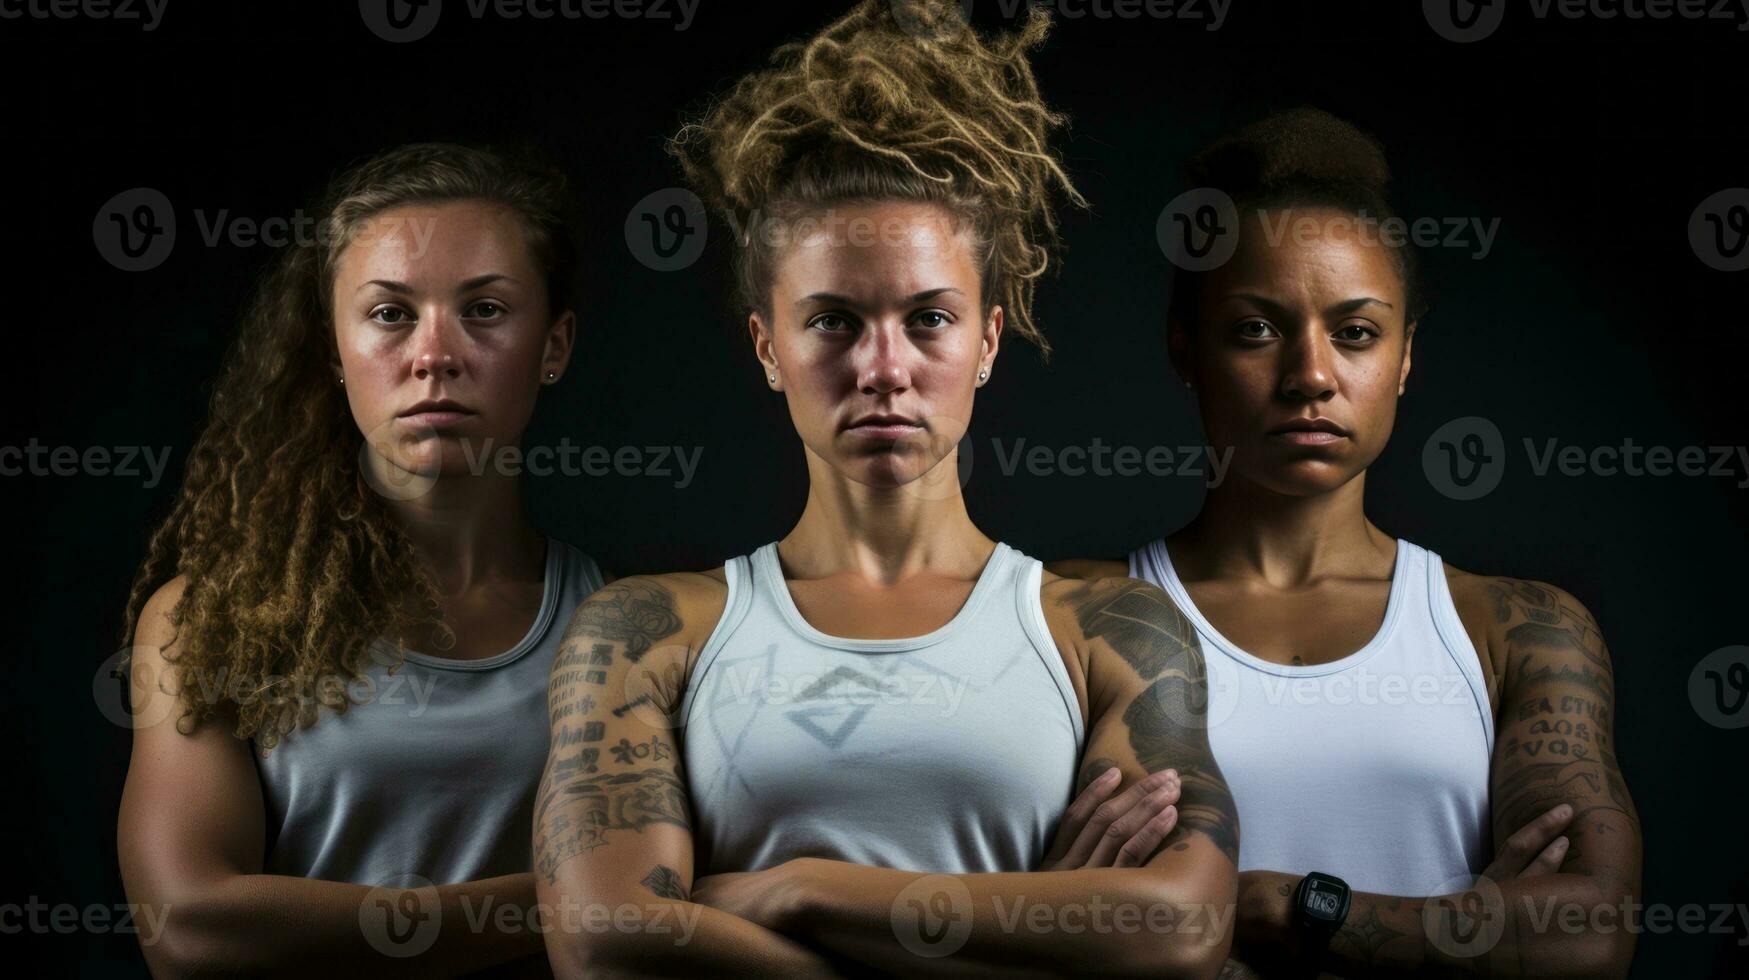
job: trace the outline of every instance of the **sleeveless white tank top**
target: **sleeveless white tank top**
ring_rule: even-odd
[[[372,646],[373,663],[353,690],[363,701],[340,714],[324,708],[313,726],[290,733],[268,752],[255,751],[269,826],[265,872],[370,885],[405,885],[414,875],[440,885],[531,870],[532,807],[548,749],[546,697],[551,666],[573,609],[604,583],[594,560],[569,544],[549,537],[541,605],[525,637],[512,648],[489,658],[462,661],[403,650],[404,662],[390,675],[395,650],[383,639]]]
[[[1490,856],[1489,774],[1494,740],[1493,719],[1478,656],[1455,611],[1439,556],[1400,538],[1385,618],[1377,634],[1361,649],[1334,662],[1305,666],[1280,665],[1252,656],[1221,635],[1197,609],[1172,565],[1163,540],[1155,540],[1130,554],[1129,575],[1161,586],[1196,627],[1208,669],[1210,746],[1233,793],[1241,824],[1239,871],[1269,870],[1299,875],[1315,870],[1338,875],[1358,891],[1420,897],[1453,886],[1453,879],[1485,868]]]
[[[1048,630],[1040,600],[1042,563],[998,542],[964,605],[947,624],[921,637],[859,640],[828,635],[804,620],[786,587],[774,542],[725,563],[728,593],[725,611],[700,653],[681,706],[684,766],[696,820],[697,874],[761,869],[807,855],[904,870],[953,873],[1033,870],[1042,858],[1071,795],[1084,739],[1083,722],[1066,667]]]

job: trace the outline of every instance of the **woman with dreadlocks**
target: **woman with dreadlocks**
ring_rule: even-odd
[[[289,246],[265,280],[229,355],[172,514],[154,536],[128,605],[135,734],[119,822],[120,865],[130,900],[169,909],[164,934],[144,949],[155,974],[253,973],[297,968],[431,976],[508,964],[546,969],[538,932],[427,927],[481,907],[534,907],[528,825],[548,735],[540,708],[559,638],[574,606],[604,583],[591,558],[537,530],[523,510],[516,470],[496,465],[493,447],[518,446],[541,390],[565,372],[576,331],[568,287],[576,262],[563,177],[550,169],[459,146],[430,144],[397,148],[341,174],[328,189],[316,239]]]
[[[691,181],[738,229],[735,270],[762,379],[787,405],[805,454],[811,487],[801,517],[787,535],[708,572],[623,578],[579,606],[552,671],[550,751],[534,819],[537,886],[548,907],[626,911],[624,928],[562,923],[547,938],[560,973],[819,972],[848,961],[899,974],[941,967],[1212,977],[1228,952],[1223,919],[1205,913],[1233,902],[1238,824],[1202,727],[1203,669],[1194,631],[1158,587],[1120,577],[1073,582],[980,531],[965,510],[954,451],[1009,332],[1046,348],[1030,304],[1054,240],[1053,191],[1080,202],[1046,139],[1060,119],[1040,101],[1026,56],[1049,27],[1036,9],[1016,35],[986,39],[950,15],[956,4],[867,0],[807,42],[785,46],[676,137],[673,147]]]

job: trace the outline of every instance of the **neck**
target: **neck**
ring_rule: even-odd
[[[1279,588],[1306,586],[1326,576],[1375,573],[1381,560],[1388,569],[1394,557],[1394,541],[1367,520],[1364,510],[1364,472],[1334,490],[1310,496],[1289,496],[1272,491],[1236,475],[1210,494],[1200,514],[1173,539],[1176,563],[1181,555],[1190,578],[1257,578]]]
[[[519,479],[511,475],[439,477],[428,491],[410,500],[387,501],[423,562],[432,570],[441,592],[452,596],[486,580],[540,578],[544,572],[545,538],[529,521],[522,506]]]
[[[803,514],[794,529],[778,544],[781,557],[797,578],[820,578],[848,572],[885,585],[922,570],[963,575],[981,568],[995,544],[970,521],[959,486],[956,448],[919,478],[898,487],[870,487],[847,479],[810,450],[808,454],[810,488]]]

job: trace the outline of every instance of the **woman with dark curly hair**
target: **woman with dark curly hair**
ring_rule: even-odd
[[[412,937],[427,946],[383,947],[427,917],[461,921],[462,905],[534,906],[527,827],[548,737],[541,710],[553,655],[574,606],[604,583],[591,558],[534,528],[523,508],[517,474],[496,454],[519,443],[542,387],[556,382],[569,362],[576,328],[568,288],[577,261],[561,174],[482,150],[429,143],[398,148],[344,172],[327,189],[316,238],[289,246],[265,278],[228,356],[173,512],[154,535],[127,607],[137,726],[119,821],[120,861],[129,900],[168,907],[164,935],[144,953],[157,974],[240,973],[296,966],[430,976],[519,962],[545,970],[537,932],[450,928]],[[374,886],[409,889],[430,903],[409,921],[368,923],[408,911],[368,904]]]
[[[964,507],[955,449],[1008,331],[1045,347],[1030,302],[1055,240],[1052,193],[1080,201],[1047,141],[1060,119],[1040,100],[1026,56],[1049,28],[1037,8],[1016,35],[985,39],[952,16],[958,4],[867,1],[808,41],[779,48],[768,67],[745,77],[673,142],[689,178],[736,229],[736,275],[762,380],[785,399],[806,457],[811,490],[789,534],[707,572],[621,579],[579,607],[553,669],[550,753],[534,820],[537,886],[548,908],[626,911],[624,928],[562,922],[547,934],[555,968],[568,973],[824,972],[849,961],[889,974],[936,969],[1211,977],[1225,959],[1239,825],[1200,723],[1205,684],[1194,632],[1159,588],[1123,578],[1071,582],[978,530]]]

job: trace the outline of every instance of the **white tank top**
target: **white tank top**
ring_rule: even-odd
[[[724,613],[700,653],[681,706],[684,769],[697,822],[694,833],[698,874],[764,869],[796,857],[822,857],[902,870],[959,873],[1034,870],[1070,799],[1084,737],[1080,710],[1062,658],[1048,630],[1040,601],[1042,563],[998,542],[965,603],[947,624],[921,637],[857,640],[825,634],[803,619],[784,580],[774,542],[725,563],[728,594]]]
[[[1455,611],[1439,556],[1400,538],[1383,626],[1366,646],[1334,662],[1305,666],[1280,665],[1253,656],[1223,637],[1196,608],[1173,567],[1163,540],[1155,540],[1130,554],[1129,575],[1162,586],[1196,627],[1208,667],[1210,747],[1232,791],[1241,823],[1239,871],[1269,870],[1299,875],[1315,870],[1338,875],[1357,890],[1388,895],[1429,895],[1486,866],[1490,856],[1489,792],[1494,726],[1479,658]]]

